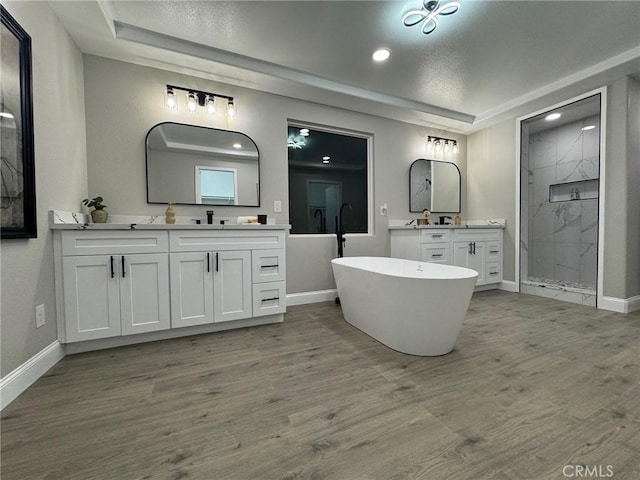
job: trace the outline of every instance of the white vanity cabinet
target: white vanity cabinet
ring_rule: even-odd
[[[62,255],[61,262],[64,311],[64,328],[66,341],[72,342],[155,331],[169,328],[169,290],[167,236],[166,232],[136,232],[125,237],[108,232],[82,232],[62,232]]]
[[[59,338],[62,343],[73,344],[74,351],[78,351],[270,323],[281,322],[286,309],[285,246],[286,226],[271,226],[208,228],[204,226],[182,227],[174,226],[112,225],[70,224],[53,224],[54,239],[56,291]]]
[[[450,227],[402,228],[391,228],[391,257],[428,262],[462,266],[478,271],[477,286],[495,284],[502,281],[502,228],[467,228],[454,226]]]

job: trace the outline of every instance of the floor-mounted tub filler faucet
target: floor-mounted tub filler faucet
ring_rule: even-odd
[[[336,217],[336,234],[338,246],[338,257],[343,257],[344,244],[346,243],[346,239],[344,237],[343,211],[345,207],[348,208],[350,215],[352,212],[352,206],[348,203],[343,203],[340,208],[339,213],[339,217]]]

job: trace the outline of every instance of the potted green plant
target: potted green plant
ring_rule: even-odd
[[[81,202],[89,208],[95,208],[90,212],[93,223],[107,223],[108,213],[105,209],[107,207],[103,203],[103,197],[97,196],[91,199],[85,199]]]

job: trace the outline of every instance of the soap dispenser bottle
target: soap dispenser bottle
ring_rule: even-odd
[[[175,224],[176,218],[175,210],[173,204],[174,203],[169,203],[165,212],[165,223],[168,224]]]

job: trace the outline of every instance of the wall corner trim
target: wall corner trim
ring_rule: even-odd
[[[0,380],[0,411],[8,405],[31,385],[62,359],[65,355],[65,349],[63,344],[56,340]]]
[[[328,290],[323,290],[306,292],[287,294],[287,306],[302,305],[329,301],[334,301],[338,294],[336,289],[330,289]]]
[[[640,309],[640,295],[636,295],[638,296],[631,297],[627,299],[623,299],[614,297],[609,297],[603,296],[599,302],[598,308],[615,312],[627,314],[635,311]]]

